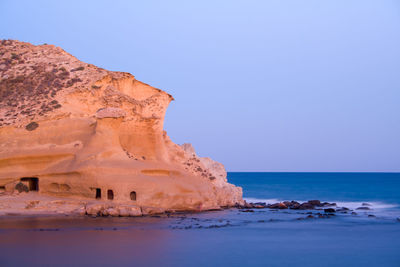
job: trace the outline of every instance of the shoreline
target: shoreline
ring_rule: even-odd
[[[207,209],[200,209],[194,210],[188,209],[184,210],[170,209],[166,209],[155,207],[141,206],[123,203],[99,200],[89,200],[80,198],[66,197],[58,197],[40,194],[36,192],[23,192],[18,194],[0,193],[0,218],[11,217],[56,217],[71,216],[82,217],[86,216],[91,217],[139,217],[166,214],[183,214],[198,213],[208,211],[220,211],[229,208],[234,208],[229,206],[225,207],[215,207]]]
[[[358,208],[339,206],[335,203],[323,202],[319,200],[309,200],[303,203],[295,201],[283,201],[275,203],[257,202],[246,202],[245,200],[243,205],[228,206],[211,208],[212,209],[184,210],[165,209],[154,207],[145,207],[123,203],[97,200],[88,200],[79,198],[63,197],[57,197],[39,194],[35,192],[24,193],[17,193],[19,194],[0,193],[0,218],[33,218],[56,217],[74,217],[78,218],[87,217],[124,217],[169,216],[196,214],[206,212],[235,209],[239,212],[247,212],[251,213],[256,210],[265,209],[275,211],[282,210],[305,211],[315,211],[318,218],[328,218],[334,216],[339,213],[356,215],[360,212],[373,212],[374,210],[370,203],[362,203]],[[368,215],[372,217],[376,215]]]

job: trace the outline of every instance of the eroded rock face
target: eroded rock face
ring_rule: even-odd
[[[38,190],[40,194],[89,199],[95,199],[156,209],[183,210],[204,210],[224,206],[231,206],[243,202],[241,188],[227,183],[224,166],[207,158],[198,158],[190,145],[179,146],[173,143],[163,130],[164,116],[169,103],[173,100],[172,96],[163,91],[136,80],[130,73],[111,72],[80,61],[60,48],[50,45],[35,46],[31,44],[16,41],[2,40],[0,47],[0,187],[8,188],[23,178],[32,190]],[[38,178],[33,180],[28,177]]]

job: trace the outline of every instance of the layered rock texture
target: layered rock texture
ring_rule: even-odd
[[[60,48],[52,45],[34,45],[18,41],[4,40],[0,42],[0,190],[11,193],[17,191],[37,191],[38,195],[84,200],[95,200],[136,206],[173,210],[206,210],[243,203],[241,188],[228,183],[223,165],[208,158],[199,158],[190,144],[180,146],[174,144],[163,130],[165,112],[173,97],[165,92],[137,80],[129,73],[108,71],[90,64],[83,63]]]

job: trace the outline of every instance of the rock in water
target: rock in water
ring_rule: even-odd
[[[129,73],[109,71],[80,61],[60,48],[52,45],[34,45],[18,41],[4,40],[0,42],[0,162],[0,186],[14,184],[23,178],[30,191],[66,197],[77,196],[83,199],[96,199],[140,207],[149,207],[155,210],[205,210],[223,206],[244,205],[241,188],[228,183],[223,165],[208,158],[198,157],[190,144],[181,146],[174,144],[163,130],[164,116],[167,108],[173,97],[167,93],[137,80]],[[86,209],[87,214],[98,216],[104,212],[108,215],[136,216],[141,214],[140,210],[124,208],[119,211],[98,206],[91,206]]]
[[[308,203],[315,206],[321,206],[321,202],[318,200],[309,200]]]
[[[328,209],[324,209],[324,212],[328,213],[332,213],[336,212],[336,210],[332,208],[326,208]]]
[[[370,210],[370,208],[368,207],[363,207],[365,206],[356,208],[356,210]]]

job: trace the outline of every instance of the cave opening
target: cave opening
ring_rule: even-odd
[[[136,192],[134,191],[133,190],[130,194],[130,199],[134,201],[136,201]]]
[[[101,189],[100,188],[96,188],[96,199],[101,199]]]
[[[114,195],[113,190],[108,190],[107,193],[107,197],[109,200],[113,200],[114,199]]]
[[[29,191],[39,191],[39,179],[36,177],[24,177],[19,180],[28,186]]]

